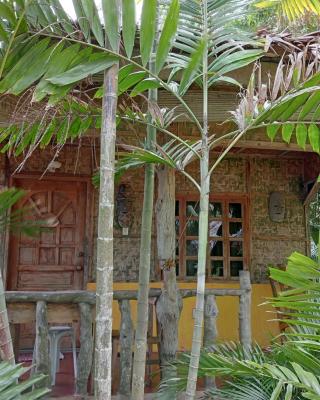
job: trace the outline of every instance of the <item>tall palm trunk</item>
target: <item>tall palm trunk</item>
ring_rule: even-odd
[[[145,375],[146,361],[147,341],[149,294],[150,271],[151,263],[152,229],[154,194],[154,186],[155,168],[153,163],[145,166],[144,197],[142,212],[140,247],[139,272],[138,294],[137,317],[134,352],[132,387],[132,400],[142,400],[144,396]],[[156,140],[156,129],[148,124],[147,130],[146,149],[152,149]],[[157,102],[158,96],[157,89],[149,89],[148,94],[148,99],[151,104]],[[154,50],[150,60],[149,67],[151,72],[155,73]],[[149,122],[153,122],[150,111],[148,117]],[[155,50],[155,42],[153,48]]]
[[[12,364],[15,364],[15,360],[13,348],[12,339],[10,331],[8,316],[6,305],[4,287],[2,276],[2,272],[0,270],[0,356],[1,360],[6,361]]]
[[[160,343],[160,359],[162,370],[162,378],[165,380],[171,378],[174,371],[171,366],[176,356],[178,349],[178,327],[180,315],[182,307],[182,299],[180,295],[176,280],[175,255],[176,242],[175,221],[175,170],[166,166],[162,166],[157,169],[158,187],[156,210],[157,242],[158,262],[162,270],[163,276],[163,285],[161,295],[157,301],[156,306],[157,317],[159,325]]]
[[[6,267],[5,263],[6,255],[6,243],[7,231],[7,227],[4,223],[4,225],[0,227],[0,241],[1,239],[0,248],[0,359],[10,362],[11,364],[15,364],[15,359],[13,346],[8,317],[5,295],[5,284],[3,279],[4,273]],[[6,163],[8,162],[8,158],[6,156]],[[8,211],[4,217],[8,216],[7,215]]]
[[[94,375],[95,399],[100,400],[107,400],[111,399],[112,376],[111,372],[112,364],[112,313],[113,291],[113,232],[114,210],[114,179],[115,157],[116,127],[116,119],[119,63],[115,63],[112,67],[105,71],[103,84],[104,92],[102,110],[102,120],[100,154],[100,182],[98,227],[97,250],[96,287],[96,326],[95,349],[95,371]]]
[[[209,196],[210,190],[209,161],[208,130],[208,63],[207,10],[207,0],[202,0],[203,12],[203,38],[205,42],[205,46],[203,56],[203,118],[202,141],[200,167],[201,184],[200,203],[199,230],[198,264],[197,277],[197,287],[196,304],[194,328],[187,386],[185,400],[191,400],[195,399],[198,370],[202,341],[202,333],[204,314],[204,304],[206,267],[207,257],[208,229]]]

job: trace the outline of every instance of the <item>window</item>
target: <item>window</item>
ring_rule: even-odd
[[[248,252],[246,249],[247,240],[246,235],[246,202],[244,197],[235,198],[217,197],[210,198],[209,209],[207,273],[208,278],[215,279],[237,279],[239,276],[239,271],[245,268]],[[178,197],[176,201],[176,229],[177,241],[176,252],[177,274],[180,278],[191,278],[196,276],[197,272],[197,259],[199,240],[198,241],[200,203],[194,198],[182,197]]]

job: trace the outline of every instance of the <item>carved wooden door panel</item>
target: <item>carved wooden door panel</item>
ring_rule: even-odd
[[[28,238],[22,235],[12,237],[10,247],[9,284],[11,290],[62,290],[83,289],[83,281],[84,246],[85,230],[86,190],[86,184],[82,182],[29,179],[18,178],[14,180],[14,185],[27,191],[26,195],[18,206],[29,207],[32,211],[32,218],[41,221],[46,221],[47,228],[36,238]]]

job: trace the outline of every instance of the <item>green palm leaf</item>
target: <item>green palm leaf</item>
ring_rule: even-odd
[[[42,382],[46,377],[42,374],[33,376],[33,377],[19,383],[17,383],[18,379],[23,375],[29,371],[30,371],[31,367],[26,368],[19,364],[14,366],[5,362],[0,362],[0,400],[12,400],[16,399],[27,400],[33,400],[45,398],[43,397],[51,391],[47,388],[33,389],[33,386]]]
[[[319,0],[265,0],[263,1],[259,1],[255,4],[259,8],[273,7],[276,6],[281,9],[283,14],[287,16],[288,19],[292,21],[302,16],[307,13],[313,13],[320,16],[320,4]]]

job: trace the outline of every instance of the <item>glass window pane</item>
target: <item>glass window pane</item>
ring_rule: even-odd
[[[187,240],[186,245],[186,255],[189,256],[197,256],[198,254],[198,240]]]
[[[214,276],[219,277],[223,277],[224,275],[224,265],[222,260],[211,260],[211,275]]]
[[[176,276],[179,276],[179,260],[176,260]]]
[[[199,212],[200,208],[199,202],[194,202],[190,201],[186,203],[186,215],[188,216],[192,216],[196,217],[199,216]]]
[[[175,205],[175,216],[179,216],[179,202],[180,201],[176,200]]]
[[[231,241],[230,244],[230,256],[233,257],[242,257],[243,255],[243,242],[239,241]]]
[[[218,218],[222,216],[222,204],[220,203],[214,202],[210,202],[209,205],[209,216],[212,217]]]
[[[209,221],[209,236],[212,237],[222,237],[223,234],[222,221]]]
[[[186,275],[189,276],[195,276],[197,274],[197,270],[198,264],[197,260],[186,260]]]
[[[209,241],[210,251],[210,256],[223,256],[223,242],[221,241],[217,241],[211,240]]]
[[[175,222],[175,230],[177,235],[179,235],[179,231],[180,223],[179,219],[176,219]]]
[[[176,239],[176,254],[178,257],[179,253],[179,241],[180,240]]]
[[[198,236],[198,232],[199,222],[198,220],[188,220],[186,224],[186,232],[187,236]]]
[[[242,204],[240,203],[229,203],[229,218],[242,218]]]
[[[231,237],[241,237],[243,235],[242,224],[241,222],[230,222],[229,227],[229,232]]]
[[[230,273],[231,277],[238,277],[239,275],[239,271],[242,270],[243,270],[243,261],[230,261]]]

